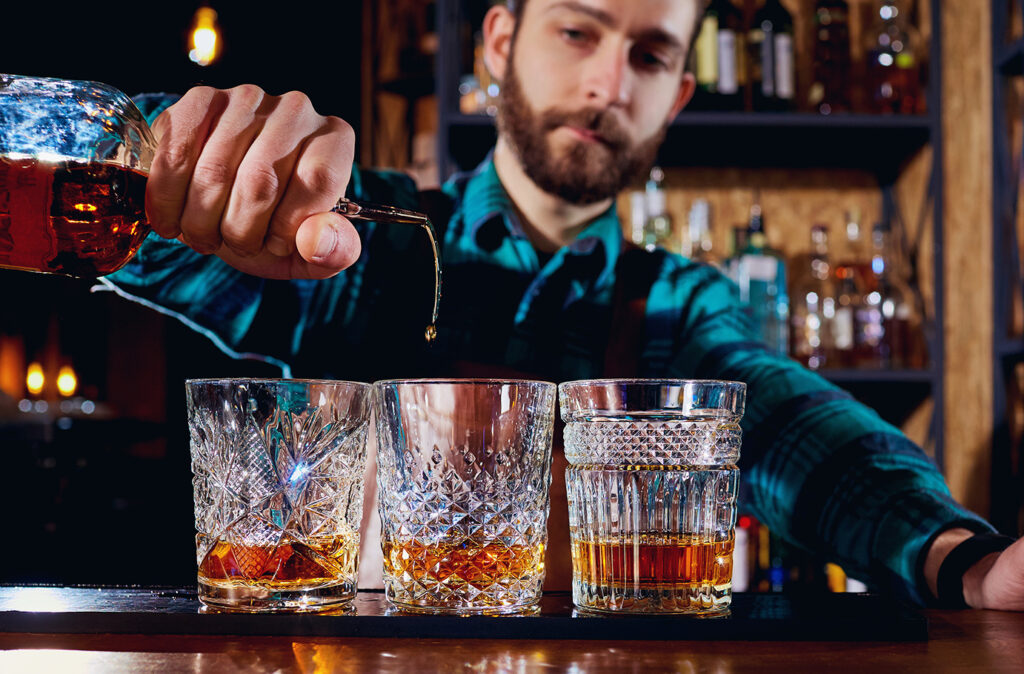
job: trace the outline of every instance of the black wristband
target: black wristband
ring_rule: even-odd
[[[963,577],[967,570],[987,555],[1004,550],[1014,543],[1014,539],[1000,534],[987,532],[977,534],[961,542],[949,552],[941,564],[937,576],[937,595],[938,605],[944,608],[969,608],[963,596]]]

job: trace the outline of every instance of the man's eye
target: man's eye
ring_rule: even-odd
[[[587,36],[583,31],[571,28],[563,28],[561,32],[563,36],[567,41],[581,43],[585,41]]]
[[[668,63],[657,55],[649,52],[647,53],[643,53],[640,58],[641,64],[645,67],[653,69],[664,69],[668,67]]]

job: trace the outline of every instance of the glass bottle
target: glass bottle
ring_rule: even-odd
[[[793,282],[791,293],[791,324],[792,356],[812,370],[834,365],[830,362],[834,351],[833,326],[835,315],[835,288],[831,273],[828,250],[828,233],[826,225],[815,225],[811,231],[811,246],[810,262]]]
[[[911,350],[915,348],[914,328],[915,324],[912,292],[903,279],[899,263],[899,252],[887,223],[877,223],[873,230],[873,245],[872,270],[875,281],[873,291],[878,293],[882,320],[883,334],[881,353],[884,357],[880,367],[904,368],[909,367],[913,360]]]
[[[742,104],[742,88],[745,78],[745,70],[743,66],[742,29],[742,12],[729,0],[712,0],[707,8],[695,46],[695,67],[698,89],[694,104],[695,109],[739,109]]]
[[[736,281],[738,277],[738,267],[740,258],[747,245],[747,224],[733,226],[731,230],[729,244],[729,254],[722,264],[723,271],[731,280]]]
[[[786,264],[781,254],[768,246],[764,226],[762,210],[759,202],[755,200],[747,230],[747,242],[735,265],[735,280],[739,288],[740,300],[749,314],[760,337],[771,350],[781,356],[787,355],[789,344],[789,303],[786,284]]]
[[[694,202],[689,213],[688,224],[682,247],[682,253],[692,260],[715,265],[717,261],[712,250],[710,203],[703,199],[699,199]]]
[[[813,80],[809,92],[809,102],[814,110],[826,114],[850,110],[850,75],[851,57],[849,23],[849,6],[845,0],[817,0],[813,24],[814,28],[813,55]]]
[[[795,98],[795,67],[793,17],[778,0],[766,0],[765,4],[756,12],[747,35],[747,62],[749,85],[752,91],[751,99],[754,110],[788,110],[793,107]]]
[[[846,244],[843,256],[835,269],[836,298],[833,325],[835,364],[839,367],[857,367],[858,320],[864,318],[863,310],[865,282],[870,273],[868,260],[869,254],[865,252],[861,230],[859,212],[855,210],[848,213],[845,231],[846,235]]]
[[[908,3],[897,0],[878,0],[872,23],[866,33],[865,52],[868,90],[868,103],[872,111],[882,113],[913,114],[923,111],[923,97],[920,78],[920,36],[910,21]]]
[[[652,250],[663,243],[672,233],[672,221],[667,209],[666,196],[664,185],[665,174],[662,168],[655,166],[651,170],[645,186],[645,217],[643,233],[643,246],[648,250]]]

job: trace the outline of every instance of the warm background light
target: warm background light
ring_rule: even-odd
[[[74,394],[77,388],[77,378],[73,370],[70,366],[65,366],[60,369],[57,380],[57,387],[59,392],[64,396],[70,396]]]
[[[208,66],[217,58],[219,51],[219,30],[216,22],[217,12],[209,7],[200,7],[196,12],[193,22],[193,30],[191,36],[191,49],[189,53],[189,59],[201,66]]]
[[[45,383],[45,379],[42,367],[39,363],[33,363],[28,366],[26,381],[26,386],[30,394],[35,395],[42,393]]]

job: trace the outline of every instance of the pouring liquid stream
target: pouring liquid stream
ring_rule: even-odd
[[[423,214],[390,206],[375,205],[352,201],[342,198],[332,210],[348,218],[394,224],[410,224],[423,227],[430,242],[433,256],[435,279],[435,290],[431,321],[424,331],[425,340],[430,343],[436,339],[436,330],[442,282],[438,240],[436,230],[428,217]]]
[[[145,184],[148,176],[145,172],[99,162],[53,161],[21,156],[16,157],[0,155],[0,267],[84,277],[102,276],[114,272],[128,262],[141,245],[149,230],[144,211]],[[425,215],[392,207],[360,203],[341,198],[333,210],[348,218],[386,223],[410,224],[425,228],[432,248],[435,276],[435,293],[431,321],[425,331],[425,339],[431,343],[435,338],[441,288],[439,245],[434,227]]]

